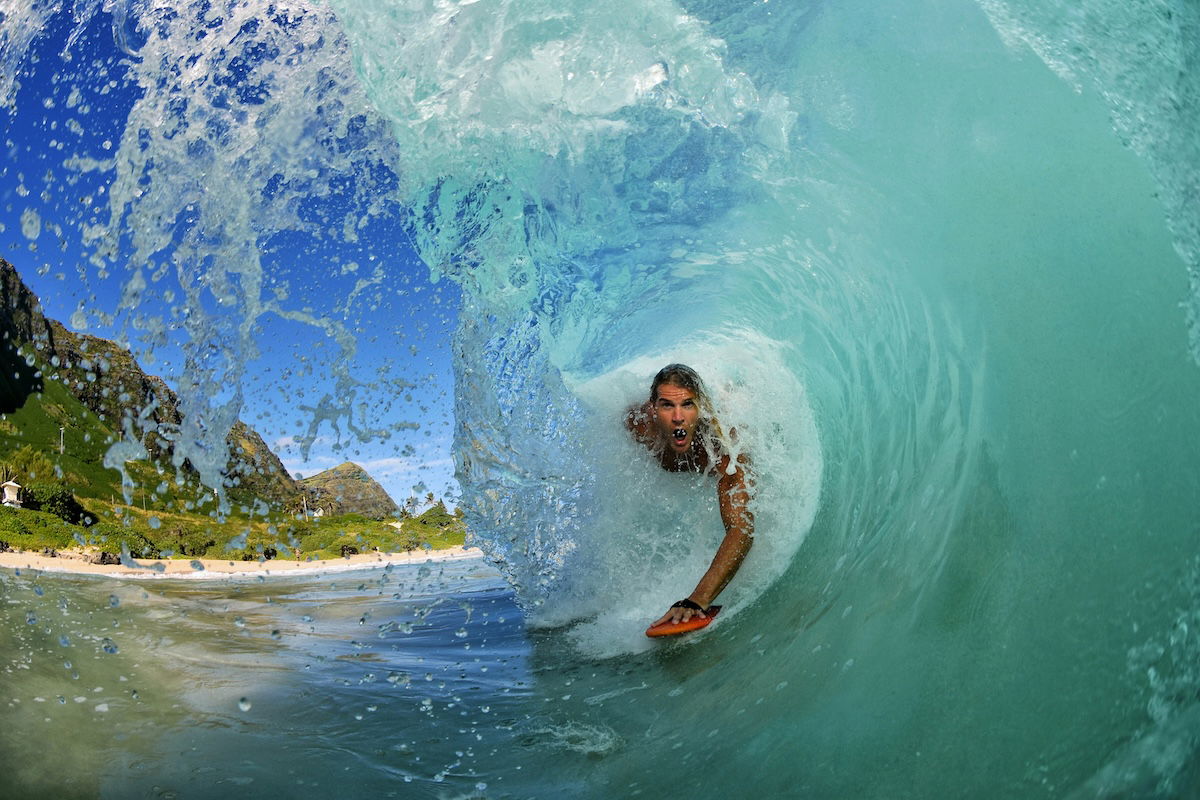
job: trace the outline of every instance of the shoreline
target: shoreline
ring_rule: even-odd
[[[387,567],[393,565],[407,565],[482,558],[484,554],[478,548],[453,547],[437,550],[420,550],[396,553],[371,552],[334,559],[301,561],[284,559],[260,561],[233,561],[226,559],[131,559],[124,564],[106,565],[89,563],[81,551],[64,551],[53,557],[27,551],[0,552],[0,568],[18,571],[28,570],[40,573],[56,573],[117,578],[152,579],[158,578],[215,580],[239,577],[272,577],[315,574]]]

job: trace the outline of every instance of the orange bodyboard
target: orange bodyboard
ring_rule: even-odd
[[[648,628],[645,632],[646,636],[653,638],[677,635],[701,629],[710,624],[720,611],[721,606],[710,606],[704,618],[693,616],[688,622],[674,623],[666,623]]]

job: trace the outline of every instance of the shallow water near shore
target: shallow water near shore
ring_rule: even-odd
[[[7,758],[0,784],[4,797],[328,797],[351,785],[356,796],[437,796],[432,787],[447,782],[473,790],[480,765],[504,762],[495,752],[512,748],[515,707],[531,692],[529,656],[521,613],[499,575],[478,559],[321,575],[198,582],[165,578],[153,582],[1,570],[5,662],[1,678],[5,723],[0,744]],[[437,743],[456,740],[461,756]]]

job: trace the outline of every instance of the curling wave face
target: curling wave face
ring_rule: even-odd
[[[676,492],[657,478],[625,440],[620,415],[644,396],[651,374],[670,359],[692,364],[717,389],[719,418],[747,433],[757,473],[758,545],[736,589],[747,603],[783,573],[811,526],[821,495],[824,446],[836,446],[840,468],[826,505],[839,517],[836,549],[854,557],[891,528],[908,532],[910,515],[935,516],[908,547],[914,570],[934,569],[973,469],[978,376],[966,365],[978,362],[951,315],[918,289],[901,287],[905,265],[889,263],[863,223],[887,213],[886,204],[869,201],[849,220],[826,182],[839,168],[817,153],[801,64],[745,64],[703,19],[662,3],[632,3],[616,12],[523,3],[498,15],[488,4],[383,12],[347,4],[339,10],[374,100],[395,121],[402,151],[413,155],[414,239],[435,272],[452,276],[464,286],[463,323],[457,335],[458,459],[473,530],[505,567],[535,616],[554,624],[596,611],[589,605],[629,591],[595,591],[618,574],[642,589],[628,606],[634,618],[646,617],[666,596],[684,594],[719,532],[711,498],[684,503],[696,516],[668,509]],[[799,42],[813,20],[812,9],[781,10],[772,21]],[[845,177],[834,194],[856,200],[874,187]],[[886,464],[891,480],[865,485],[854,476]],[[812,397],[822,404],[829,431],[819,438]],[[625,517],[606,510],[616,495],[631,499]],[[938,459],[959,468],[948,478],[925,468]],[[682,550],[678,570],[664,567]]]
[[[1090,780],[1118,794],[1125,779],[1098,770],[1113,718],[1086,699],[1094,691],[1119,693],[1124,652],[1145,634],[1112,635],[1118,618],[1174,624],[1155,611],[1172,588],[1132,610],[1117,602],[1093,610],[1089,597],[1143,581],[1175,584],[1190,552],[1188,511],[1149,485],[1197,485],[1196,463],[1161,420],[1196,431],[1195,376],[1179,364],[1186,321],[1173,309],[1195,257],[1177,199],[1198,173],[1194,150],[1147,151],[1152,173],[1114,138],[1105,106],[1124,55],[1103,27],[1059,26],[1069,9],[1028,13],[1015,3],[884,9],[876,5],[648,3],[593,9],[535,3],[421,7],[383,13],[344,3],[339,10],[369,89],[413,160],[414,241],[434,271],[463,285],[463,321],[457,336],[457,457],[471,522],[482,543],[503,565],[536,623],[573,626],[569,639],[586,654],[611,655],[644,646],[630,632],[693,580],[720,533],[703,483],[659,474],[624,436],[618,420],[665,361],[689,362],[719,389],[722,421],[746,429],[759,475],[757,544],[704,648],[721,670],[680,679],[692,702],[663,711],[667,730],[719,730],[733,752],[758,754],[760,788],[791,793],[795,777],[816,796],[884,796],[916,780],[926,794],[961,794],[968,785],[1024,790],[1030,763],[1054,774],[1054,794]],[[1105,52],[1106,66],[1076,60],[1080,97],[1041,61],[1013,55],[1025,41],[1046,52]],[[1053,739],[994,742],[994,726],[1035,731],[1047,707],[1072,708],[1076,722]],[[1195,92],[1185,91],[1187,113],[1137,117],[1173,141],[1195,116]],[[1181,90],[1196,86],[1194,64],[1138,61],[1147,82],[1178,71]],[[1168,767],[1143,766],[1167,791],[1186,782],[1193,756]],[[1194,12],[1175,3],[1172,35],[1195,43]],[[1149,686],[1111,705],[1132,729]],[[695,696],[709,678],[740,689],[714,705]],[[612,758],[607,777],[643,776],[633,754]],[[990,763],[956,759],[962,742],[987,743]],[[825,776],[792,764],[796,749],[811,763],[841,764]],[[1157,173],[1172,227],[1164,230],[1152,175]],[[557,638],[542,656],[552,674],[563,660]],[[1131,530],[1155,530],[1156,547],[1139,549]],[[711,790],[723,779],[701,768],[693,784]],[[1093,659],[1098,643],[1119,662],[1114,672]],[[1127,266],[1153,263],[1153,290]],[[1153,364],[1140,359],[1135,342],[1154,342]],[[1096,2],[1094,20],[1127,13]],[[1064,684],[1072,664],[1095,675]]]

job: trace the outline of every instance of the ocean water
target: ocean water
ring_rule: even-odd
[[[111,637],[106,587],[54,577],[5,577],[4,630],[16,659],[3,676],[26,782],[62,774],[64,758],[27,744],[56,703],[97,722],[84,775],[105,777],[84,795],[523,797],[913,797],[1181,798],[1200,796],[1200,214],[1200,9],[1187,0],[828,2],[337,2],[325,6],[203,3],[176,10],[117,3],[115,27],[138,91],[111,163],[75,165],[116,175],[87,231],[93,245],[149,261],[170,246],[180,282],[208,286],[227,310],[196,304],[185,320],[195,340],[220,344],[219,363],[195,382],[192,403],[209,414],[237,403],[220,391],[254,347],[253,324],[225,336],[231,308],[255,320],[272,276],[255,254],[263,239],[308,224],[303,199],[339,194],[321,235],[352,237],[362,218],[395,215],[435,280],[452,280],[462,294],[454,340],[456,471],[469,524],[496,573],[449,582],[412,602],[383,590],[274,582],[188,614],[195,587],[121,599],[127,644],[77,685],[39,609],[58,600],[93,617],[71,639]],[[625,435],[619,418],[665,361],[694,365],[712,386],[722,424],[737,428],[756,465],[756,546],[722,599],[728,611],[703,634],[663,645],[640,636],[645,623],[690,589],[721,534],[710,483],[657,472]],[[328,609],[341,623],[305,633],[296,651],[261,633],[289,619],[267,593]],[[137,707],[115,693],[155,644],[161,690]],[[203,618],[224,601],[264,618],[256,640],[223,615],[211,640]],[[46,8],[35,4],[7,14],[7,64]],[[370,665],[354,643],[429,607],[428,627],[388,630]],[[404,643],[420,633],[424,656],[447,668],[422,687]]]
[[[485,785],[490,769],[478,774],[477,757],[489,763],[513,747],[516,709],[528,701],[533,686],[521,613],[498,573],[477,559],[262,579],[114,579],[8,570],[3,572],[5,724],[1,740],[7,767],[1,786],[5,797],[327,797],[345,794],[367,797],[439,796],[431,787],[456,784],[479,774],[473,784]],[[428,745],[457,739],[457,753]]]

